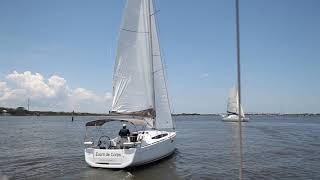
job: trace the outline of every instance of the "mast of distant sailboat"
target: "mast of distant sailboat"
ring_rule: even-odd
[[[30,109],[30,98],[28,98],[27,101],[27,106],[29,112]]]

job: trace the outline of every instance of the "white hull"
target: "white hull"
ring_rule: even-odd
[[[237,115],[229,115],[222,118],[223,121],[232,122],[238,122],[239,118],[239,116]],[[247,122],[249,118],[243,117],[245,118],[241,118],[242,123],[243,122]]]
[[[141,165],[156,161],[168,156],[174,152],[175,148],[175,140],[176,132],[167,132],[155,130],[148,130],[147,133],[149,134],[141,134],[145,140],[141,140],[142,143],[133,148],[117,149],[109,149],[87,148],[85,150],[85,159],[88,164],[92,167],[107,168],[123,168]],[[168,133],[168,135],[164,137],[158,139],[154,139],[150,138],[162,133]]]

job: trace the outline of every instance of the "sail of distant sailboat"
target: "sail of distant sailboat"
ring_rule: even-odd
[[[227,105],[227,114],[224,118],[223,116],[223,120],[228,121],[238,121],[238,117],[240,114],[240,118],[244,121],[249,119],[245,117],[245,115],[242,107],[240,104],[240,111],[239,109],[238,92],[237,88],[235,87],[231,88],[231,89],[229,93]]]

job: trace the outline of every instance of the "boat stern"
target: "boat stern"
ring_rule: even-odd
[[[86,163],[92,167],[109,168],[124,168],[129,167],[132,163],[136,152],[136,148],[122,149],[102,149],[90,148],[86,148],[85,151],[85,159]]]

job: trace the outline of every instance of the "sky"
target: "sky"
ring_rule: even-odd
[[[112,99],[112,75],[119,30],[123,8],[125,4],[125,0],[70,0],[66,1],[60,0],[53,1],[49,0],[0,0],[0,106],[12,107],[26,106],[27,98],[30,98],[31,110],[79,111],[94,112],[109,112]],[[320,34],[320,0],[240,0],[240,34],[241,43],[242,103],[245,112],[301,113],[306,112],[313,113],[320,112]],[[169,94],[173,112],[225,113],[229,89],[236,84],[235,0],[156,0],[156,4],[160,41],[166,68]]]

